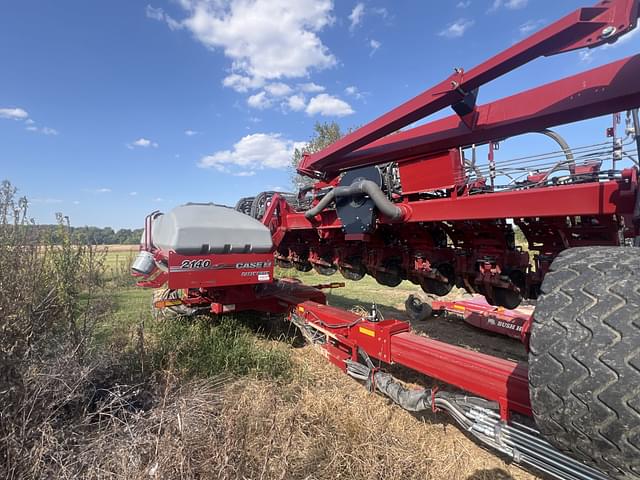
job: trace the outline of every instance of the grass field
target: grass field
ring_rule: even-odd
[[[220,356],[218,340],[198,338],[202,331],[184,321],[174,320],[176,327],[169,337],[155,328],[157,322],[150,313],[151,291],[135,287],[122,281],[111,293],[115,308],[113,317],[100,326],[103,340],[113,348],[125,349],[134,342],[142,324],[147,343],[168,342],[167,350],[180,350],[178,363],[189,372],[186,377],[199,382],[197,389],[173,400],[199,404],[191,413],[202,422],[203,406],[198,403],[211,394],[206,385],[219,383],[218,369],[231,375],[224,383],[221,396],[216,398],[225,417],[216,420],[226,433],[223,439],[190,423],[197,430],[187,435],[201,456],[220,470],[210,478],[362,478],[426,478],[475,480],[486,479],[530,479],[535,477],[476,445],[443,414],[411,415],[379,396],[370,394],[357,383],[330,365],[311,347],[298,348],[285,327],[272,328],[270,318],[241,314],[231,328],[239,328],[245,334],[243,323],[250,326],[252,342],[269,354],[248,370],[232,366],[233,359],[211,362],[207,358]],[[357,282],[349,282],[338,275],[329,277],[281,269],[278,275],[295,277],[310,285],[344,280],[347,287],[326,291],[329,304],[348,309],[358,306],[368,308],[375,302],[385,316],[406,319],[403,310],[404,299],[417,288],[407,281],[394,289],[382,287],[369,277]],[[483,334],[458,321],[433,319],[414,326],[419,332],[480,349],[513,350],[515,358],[521,346],[508,339],[489,337],[482,341]],[[105,263],[116,278],[125,272],[132,257],[131,249],[109,249]],[[155,440],[168,449],[166,463],[175,462],[176,448],[167,446],[171,439],[165,435]],[[225,454],[242,460],[223,467],[210,459]],[[411,379],[430,387],[428,378],[416,376]],[[195,462],[194,458],[181,452],[180,461]]]

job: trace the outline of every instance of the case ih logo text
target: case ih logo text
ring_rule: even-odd
[[[235,268],[238,269],[251,269],[264,268],[268,268],[272,266],[272,262],[268,261],[266,262],[253,262],[245,263],[241,262],[237,263]]]

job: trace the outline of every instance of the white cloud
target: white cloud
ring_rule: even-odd
[[[528,4],[528,0],[494,0],[493,4],[489,10],[490,12],[495,11],[503,7],[510,10],[513,10],[525,8]]]
[[[357,99],[362,99],[366,95],[359,91],[359,89],[355,86],[349,86],[345,88],[345,93],[348,95],[353,97]]]
[[[0,118],[9,119],[20,121],[24,121],[26,131],[41,133],[45,135],[58,135],[59,133],[56,129],[46,126],[40,127],[36,126],[36,122],[30,118],[28,112],[22,108],[14,107],[8,108],[0,108]]]
[[[39,198],[38,197],[29,199],[30,204],[31,203],[44,204],[58,204],[63,203],[63,200],[56,198]]]
[[[154,148],[158,148],[159,144],[155,142],[143,137],[141,137],[129,144],[128,143],[128,148],[133,149],[134,147],[147,148],[152,147]]]
[[[309,93],[316,93],[323,92],[325,91],[325,87],[316,84],[312,82],[308,82],[310,83],[304,83],[299,85],[299,89],[304,92]]]
[[[165,201],[164,200],[164,199],[160,197],[155,197],[157,198],[153,198],[152,201],[157,203]]]
[[[271,95],[275,97],[280,97],[284,96],[289,95],[292,91],[291,87],[283,83],[278,82],[276,83],[272,83],[265,86],[264,89]]]
[[[305,77],[314,69],[319,70],[334,66],[337,60],[319,38],[318,33],[334,22],[331,12],[333,7],[333,0],[180,0],[179,4],[187,11],[187,17],[178,24],[191,31],[196,39],[211,49],[220,48],[231,61],[232,74],[223,81],[224,85],[237,89],[261,88],[260,82],[271,79]],[[154,9],[150,13],[154,19],[167,19],[167,14]]]
[[[240,93],[244,93],[250,90],[255,89],[262,87],[265,83],[263,79],[259,78],[253,78],[235,73],[232,73],[223,79],[223,86],[229,87]]]
[[[375,7],[371,9],[372,12],[380,16],[384,19],[387,19],[389,15],[389,14],[388,10],[384,7]]]
[[[54,136],[59,134],[59,132],[55,129],[48,127],[44,126],[46,127],[42,127],[40,131],[44,134],[47,135],[54,135]]]
[[[578,52],[579,58],[581,63],[588,64],[592,63],[593,61],[593,50],[583,50]]]
[[[222,172],[233,173],[242,176],[249,176],[249,172],[266,168],[282,169],[290,166],[293,153],[295,148],[301,148],[303,143],[284,139],[281,134],[267,133],[258,133],[245,136],[236,143],[232,149],[220,151],[204,157],[197,163],[200,168],[212,168]],[[234,173],[233,167],[241,169]]]
[[[41,128],[38,127],[34,125],[34,122],[24,122],[28,124],[25,128],[27,131],[41,133],[45,135],[50,135],[55,136],[59,135],[59,132],[55,129],[46,126]]]
[[[80,201],[76,200],[75,199],[72,203],[75,205],[79,205],[80,203]]]
[[[303,95],[294,95],[289,97],[287,101],[287,106],[293,111],[301,111],[305,109],[306,105],[306,101]]]
[[[272,104],[271,100],[267,96],[266,91],[262,91],[258,93],[251,96],[247,98],[247,104],[252,108],[260,109],[264,109],[269,108]]]
[[[545,20],[530,20],[519,26],[519,31],[522,35],[526,35],[540,28],[545,24]]]
[[[314,115],[319,114],[323,116],[335,116],[340,117],[352,114],[355,112],[348,103],[336,97],[323,93],[312,98],[309,102],[306,108],[306,113],[311,116]]]
[[[184,134],[187,136],[194,136],[199,134],[199,132],[194,130],[188,129],[184,131]]]
[[[113,191],[109,188],[103,187],[102,188],[92,189],[84,189],[85,192],[96,194],[100,194],[109,193]]]
[[[471,3],[472,3],[471,0],[468,0],[464,1],[459,1],[456,6],[456,8],[465,9],[469,7],[470,7]]]
[[[475,22],[476,21],[462,18],[450,24],[444,29],[437,34],[447,38],[458,38],[463,36],[468,29],[474,25]]]
[[[249,177],[257,175],[255,171],[239,171],[241,172],[233,173],[234,176],[241,177]]]
[[[369,44],[371,48],[370,56],[373,56],[377,50],[381,47],[382,43],[374,39],[371,39],[369,43]]]
[[[146,10],[146,16],[157,21],[166,22],[171,30],[178,30],[183,28],[182,24],[164,12],[163,8],[155,8],[150,5],[147,5]]]
[[[353,31],[361,22],[365,12],[365,7],[363,3],[358,3],[353,9],[351,13],[348,17],[351,23],[349,29]]]
[[[0,118],[10,119],[17,120],[24,120],[28,119],[29,115],[24,109],[20,108],[0,108]]]
[[[128,194],[131,196],[137,196],[138,194],[138,192],[134,191],[133,191]]]

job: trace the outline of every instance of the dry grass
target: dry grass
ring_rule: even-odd
[[[516,467],[510,466],[472,443],[442,415],[417,417],[389,404],[383,397],[369,394],[355,382],[324,362],[310,347],[295,351],[294,362],[297,373],[295,381],[286,383],[255,379],[197,381],[180,387],[168,387],[156,398],[156,406],[148,412],[117,419],[87,443],[76,457],[84,478],[116,478],[297,479],[524,479],[535,478]]]

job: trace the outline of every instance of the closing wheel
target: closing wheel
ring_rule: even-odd
[[[390,287],[394,288],[402,283],[401,268],[396,262],[392,261],[388,261],[383,264],[383,269],[375,271],[374,277],[379,284]]]
[[[285,258],[276,258],[276,265],[281,268],[288,269],[292,268],[293,266],[293,262]]]
[[[317,264],[313,264],[313,269],[319,274],[325,276],[330,276],[334,275],[337,271],[337,267],[335,266],[328,266],[315,263]]]
[[[443,282],[436,280],[426,278],[428,279],[424,279],[419,283],[423,291],[428,294],[432,294],[441,297],[445,296],[452,290],[453,286],[452,284]]]
[[[640,478],[640,249],[619,247],[588,247],[565,250],[554,262],[542,285],[542,294],[538,301],[531,332],[529,363],[530,396],[536,422],[547,440],[574,457],[598,468],[612,477],[623,479]]]
[[[366,268],[359,257],[352,257],[347,260],[349,264],[339,264],[339,270],[343,277],[348,280],[357,281],[362,280],[367,273]]]
[[[293,264],[296,270],[302,272],[309,272],[313,269],[313,265],[310,262],[306,261],[294,261]]]

